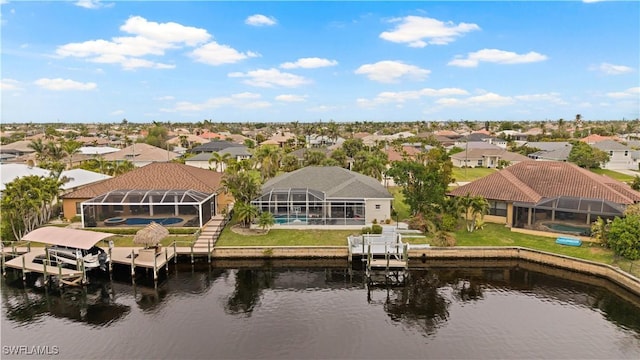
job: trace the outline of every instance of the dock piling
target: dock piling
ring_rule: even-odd
[[[135,282],[135,263],[134,265],[135,257],[135,253],[133,249],[131,251],[131,272],[132,282],[136,283]]]

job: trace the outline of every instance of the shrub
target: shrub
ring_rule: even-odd
[[[372,228],[370,227],[363,227],[361,231],[362,234],[372,234]]]
[[[382,226],[377,224],[373,224],[371,228],[373,234],[382,234],[382,230],[383,230]]]
[[[606,240],[610,248],[612,248],[616,254],[620,255],[630,260],[635,260],[640,259],[640,215],[631,215],[623,218],[616,217],[610,224],[609,231],[606,237]]]
[[[454,231],[457,229],[458,225],[458,217],[454,215],[450,214],[444,214],[442,217],[440,226],[441,230],[446,231]]]

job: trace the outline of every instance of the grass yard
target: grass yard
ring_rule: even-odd
[[[106,239],[98,243],[98,246],[108,246],[109,239],[114,242],[114,246],[119,247],[140,247],[141,245],[133,243],[134,235],[116,235]],[[163,246],[167,246],[171,245],[174,241],[178,241],[177,246],[191,246],[189,245],[197,239],[194,235],[179,236],[177,235],[170,235],[161,241],[160,244]]]
[[[272,229],[266,234],[246,235],[238,234],[230,229],[237,222],[234,218],[225,228],[217,241],[216,246],[347,246],[347,236],[360,233],[356,230],[315,230],[311,229],[305,230]]]
[[[609,177],[619,181],[628,183],[634,180],[634,177],[629,175],[623,174],[612,170],[604,169],[590,169],[590,171],[596,173],[596,174],[605,175]],[[640,175],[640,172],[637,174]]]
[[[454,178],[456,182],[470,182],[491,174],[497,171],[497,170],[490,168],[463,168],[453,167],[452,173]]]
[[[404,196],[402,192],[402,187],[391,187],[387,190],[392,194],[394,198],[393,203],[393,209],[397,212],[399,220],[403,221],[409,218],[410,214],[410,209],[408,205],[404,201]],[[393,220],[396,221],[395,217]]]

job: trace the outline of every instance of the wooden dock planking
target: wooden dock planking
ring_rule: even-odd
[[[168,261],[172,260],[177,255],[173,247],[163,247],[161,251],[156,254],[155,261],[145,261],[140,259],[136,256],[133,262],[134,267],[138,267],[149,268],[153,269],[154,267],[157,269],[161,268],[167,265]],[[137,255],[139,250],[141,249],[121,248],[116,247],[111,250],[111,261],[113,264],[132,265],[131,256],[132,252]]]
[[[369,264],[370,268],[380,268],[399,269],[403,269],[406,267],[407,263],[406,261],[393,259],[389,259],[387,263],[387,259],[371,259]]]

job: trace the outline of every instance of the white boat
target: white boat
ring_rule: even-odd
[[[89,249],[83,249],[61,246],[49,246],[47,250],[51,267],[52,266],[58,266],[58,264],[63,267],[77,268],[80,266],[84,266],[87,271],[95,269],[99,269],[106,271],[108,263],[110,260],[108,254],[102,249],[96,246],[94,246]],[[46,254],[35,257],[33,261],[37,263],[43,263],[47,256]]]
[[[47,265],[68,267],[79,270],[83,265],[86,270],[101,269],[106,270],[110,260],[108,254],[101,248],[95,245],[99,242],[115,234],[81,230],[77,229],[60,228],[52,226],[48,226],[36,229],[25,235],[22,240],[42,243],[47,245],[47,252],[35,258],[33,262],[42,263],[47,259],[51,262]]]

